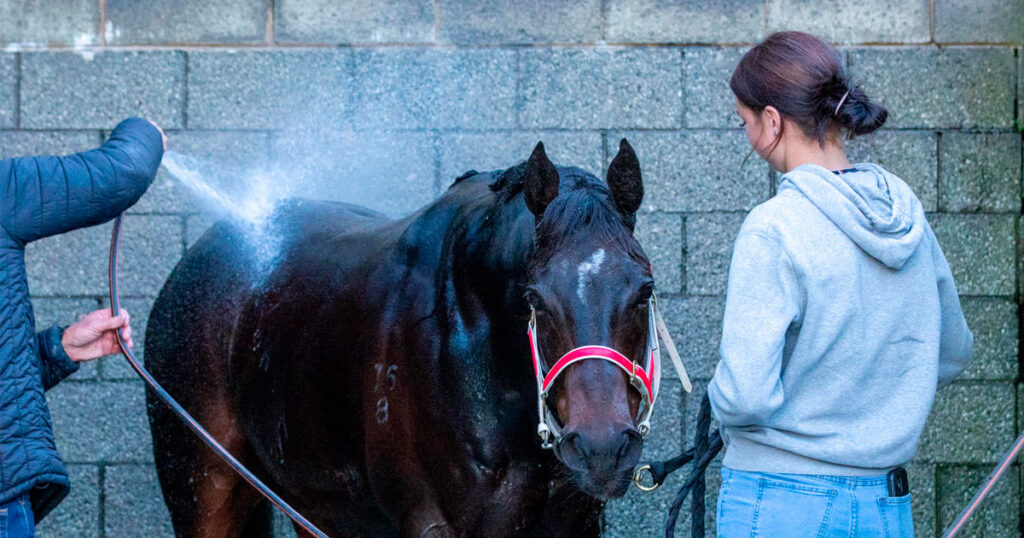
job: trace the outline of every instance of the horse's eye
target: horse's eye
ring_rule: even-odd
[[[654,291],[654,287],[653,283],[646,283],[640,290],[638,294],[638,306],[647,306],[648,302],[652,296]]]
[[[528,303],[534,310],[539,311],[543,311],[543,302],[540,297],[539,293],[535,290],[531,288],[526,290],[525,297]]]

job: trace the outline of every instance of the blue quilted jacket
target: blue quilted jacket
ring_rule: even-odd
[[[58,326],[36,334],[24,262],[24,247],[31,241],[108,221],[135,203],[152,182],[162,157],[162,139],[158,130],[146,120],[131,118],[119,124],[103,146],[94,150],[64,157],[25,157],[0,161],[0,504],[29,491],[37,522],[41,519],[67,495],[70,486],[67,472],[55,446],[50,418],[44,392],[79,368],[66,354],[61,344],[61,330]]]

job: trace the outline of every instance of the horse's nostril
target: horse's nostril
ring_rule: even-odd
[[[622,439],[617,454],[617,467],[624,468],[632,468],[639,459],[643,441],[639,434],[634,431],[627,431],[622,433]]]
[[[627,457],[631,444],[631,439],[627,434],[623,439],[620,447],[618,453],[618,459],[621,460]]]
[[[576,432],[572,432],[563,436],[556,448],[556,454],[562,462],[572,468],[579,469],[585,468],[588,464],[590,456],[589,451],[589,446],[586,440],[583,436]]]

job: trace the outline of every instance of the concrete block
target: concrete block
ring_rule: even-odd
[[[850,55],[850,70],[863,85],[869,97],[887,107],[890,113],[886,126],[908,128],[1010,127],[1013,119],[1013,99],[1014,63],[1013,52],[1010,48],[895,48],[873,47],[851,50]]]
[[[755,42],[764,38],[765,9],[762,2],[750,2],[742,0],[717,0],[713,2],[693,0],[608,0],[606,7],[605,39],[610,42],[657,43],[720,43]]]
[[[973,515],[961,532],[960,536],[1014,537],[1020,535],[1019,522],[1020,498],[1018,494],[1019,482],[1019,474],[1010,470],[996,485],[985,501]],[[937,494],[938,529],[943,529],[952,523],[969,501],[991,471],[991,466],[963,466],[941,465],[937,471]]]
[[[74,382],[66,381],[46,393],[49,404],[57,446],[66,461],[71,463],[152,462],[152,444],[145,409],[146,403],[143,383],[133,381],[92,381]]]
[[[90,150],[98,147],[101,143],[101,138],[98,131],[0,131],[0,158],[8,158],[24,156],[53,155],[65,155]]]
[[[110,225],[106,224],[79,230],[30,243],[26,249],[26,264],[29,274],[29,284],[34,294],[46,296],[85,295],[104,296],[108,294],[107,272]],[[181,220],[177,216],[127,216],[123,223],[119,261],[119,291],[122,296],[154,296],[182,254],[183,245]]]
[[[665,213],[641,213],[637,219],[635,235],[653,265],[656,289],[659,297],[682,292],[683,244],[683,219],[679,214]]]
[[[745,133],[730,131],[677,131],[673,132],[630,132],[609,134],[608,140],[617,140],[623,135],[628,138],[637,153],[644,177],[646,193],[642,210],[680,212],[745,211],[768,199],[770,186],[767,165],[754,155],[741,167],[744,157],[750,150]]]
[[[86,314],[104,307],[96,298],[33,298],[32,303],[37,331],[45,330],[54,325],[65,327],[72,324]],[[71,379],[80,380],[96,378],[98,370],[98,361],[81,362],[79,371],[72,375]]]
[[[30,288],[34,295],[53,296],[84,295],[103,296],[106,292],[107,284],[106,271],[110,229],[109,225],[100,225],[95,227],[77,230],[31,243],[26,248],[26,266]],[[70,252],[75,254],[73,261],[69,256]]]
[[[518,2],[450,0],[439,0],[441,41],[468,44],[592,43],[601,40],[601,2],[597,0],[574,1],[570,0],[527,0]]]
[[[352,125],[360,129],[376,128],[395,129],[455,128],[494,129],[512,127],[515,121],[516,53],[510,50],[494,49],[452,50],[428,49],[367,49],[356,52],[353,95],[355,99]]]
[[[267,10],[264,0],[234,0],[211,2],[200,0],[176,0],[168,2],[138,2],[134,0],[107,0],[105,5],[107,25],[107,43],[120,45],[131,44],[226,43],[261,43],[265,42]]]
[[[678,50],[662,48],[634,48],[605,50],[561,48],[557,49],[525,49],[520,52],[520,70],[519,101],[522,107],[519,119],[522,128],[679,128],[682,117],[682,56]]]
[[[767,0],[767,25],[770,32],[786,30],[809,32],[828,42],[837,43],[922,43],[930,41],[930,4],[928,0],[901,1],[897,0],[868,0],[857,2],[844,2],[840,0],[815,1],[811,0]]]
[[[353,0],[277,0],[275,4],[275,41],[283,43],[428,43],[434,40],[435,23],[434,2],[430,0],[379,0],[372,2]]]
[[[77,0],[8,0],[0,4],[0,44],[30,47],[40,47],[48,45],[91,45],[99,42],[98,30],[100,18],[98,2],[85,2]]]
[[[1014,288],[1014,257],[1015,253],[1014,234],[1015,218],[1010,215],[967,215],[933,214],[928,217],[941,247],[951,267],[958,292],[963,295],[1012,295]]]
[[[724,298],[716,297],[693,297],[684,299],[674,298],[658,299],[664,318],[690,379],[710,379],[719,360],[719,349],[721,338],[722,317],[724,312]],[[667,376],[672,371],[666,371]]]
[[[38,536],[48,538],[99,538],[100,504],[100,494],[99,467],[95,465],[72,465],[67,466],[71,487],[70,493],[36,528]]]
[[[183,127],[185,54],[178,51],[103,51],[86,53],[64,52],[35,52],[22,54],[21,96],[21,124],[22,128],[111,129],[124,118],[138,116],[149,118],[166,130]]]
[[[1021,207],[1021,136],[1015,133],[979,134],[949,132],[943,133],[940,143],[940,180],[942,196],[941,207],[942,211],[959,212],[1019,212]]]
[[[348,51],[335,49],[315,50],[269,50],[190,52],[188,60],[188,115],[189,129],[240,129],[293,128],[299,126],[317,126],[321,128],[347,128],[346,120],[351,82],[351,56]]]
[[[734,95],[729,85],[729,79],[748,47],[732,47],[714,48],[694,47],[685,49],[683,54],[684,68],[684,123],[687,128],[740,128],[741,118],[737,115]]]
[[[17,54],[0,53],[0,128],[15,128],[17,124],[17,111],[18,71],[17,66],[18,58]],[[5,34],[1,30],[0,35]],[[2,145],[0,151],[3,151]]]
[[[695,214],[686,216],[686,250],[685,267],[686,281],[685,290],[688,295],[725,295],[733,246],[746,213],[713,213],[711,214]]]
[[[526,160],[538,142],[544,142],[546,153],[555,164],[577,166],[594,174],[603,181],[605,177],[601,134],[597,131],[577,132],[553,131],[510,131],[490,133],[446,133],[441,135],[439,143],[440,157],[440,180],[442,188],[447,188],[455,178],[472,168],[481,172],[508,168]]]
[[[911,498],[915,536],[936,537],[936,465],[921,463],[911,463],[905,466],[908,472],[912,500]]]
[[[165,506],[154,466],[150,465],[110,465],[105,468],[104,494],[104,528],[105,536],[142,537],[174,537],[169,514]]]
[[[937,147],[939,137],[933,132],[882,130],[844,142],[849,160],[854,163],[863,162],[875,163],[901,178],[910,186],[921,202],[925,211],[936,211],[938,207],[937,172],[938,168]]]
[[[251,195],[250,183],[254,174],[266,173],[271,167],[269,160],[270,137],[268,133],[251,131],[233,132],[205,131],[179,131],[168,134],[168,148],[200,164],[202,168],[197,170],[202,181],[232,201],[244,200],[247,193]],[[213,196],[197,193],[195,188],[186,185],[169,173],[166,167],[161,167],[153,183],[137,204],[130,209],[129,213],[193,213],[201,211],[226,211]],[[164,156],[164,162],[169,162],[175,154]],[[280,183],[286,178],[275,178]]]
[[[933,409],[920,440],[917,457],[921,462],[960,463],[995,463],[1016,437],[1015,424],[1015,393],[1013,384],[1009,382],[955,382],[938,393]]]
[[[983,297],[964,297],[961,302],[965,317],[975,339],[975,353],[972,365],[961,375],[961,379],[1012,380],[1016,378],[1018,371],[1018,309],[1016,304],[1009,300]]]
[[[936,0],[934,7],[935,41],[940,43],[953,42],[988,43],[1024,43],[1024,3],[1011,1]]]
[[[365,206],[395,216],[409,213],[431,201],[436,195],[435,149],[433,136],[425,133],[368,133],[338,132],[316,135],[318,142],[313,149],[308,144],[309,134],[301,132],[287,132],[273,140],[274,156],[280,161],[286,157],[290,160],[289,196],[343,201]]]

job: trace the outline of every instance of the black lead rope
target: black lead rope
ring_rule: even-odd
[[[677,521],[686,497],[691,496],[691,538],[704,538],[705,496],[706,489],[705,474],[707,467],[722,448],[723,444],[719,431],[710,432],[711,415],[709,398],[706,393],[701,401],[697,421],[693,448],[672,459],[650,465],[650,470],[655,485],[661,485],[669,475],[691,461],[693,464],[685,482],[678,492],[670,509],[665,524],[665,538],[674,538]]]
[[[282,499],[242,464],[188,413],[152,376],[139,362],[131,349],[127,347],[120,329],[117,330],[117,342],[123,354],[137,374],[142,378],[157,397],[175,414],[208,446],[244,479],[293,520],[297,524],[318,538],[329,538],[321,531]],[[111,310],[113,317],[119,313],[119,301],[117,289],[117,274],[116,269],[119,239],[122,218],[119,214],[114,223],[110,245],[109,266],[109,279]]]

